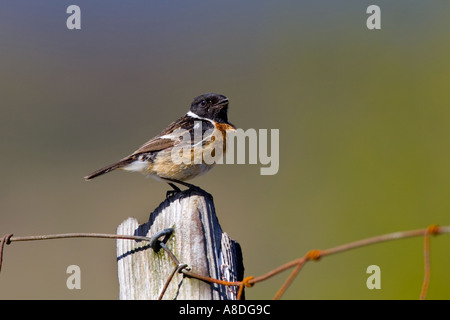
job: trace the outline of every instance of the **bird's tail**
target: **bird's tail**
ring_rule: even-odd
[[[89,175],[88,175],[83,178],[87,181],[112,171],[116,169],[121,168],[129,164],[134,160],[128,158],[126,159],[124,159],[116,163],[105,167],[95,171]]]

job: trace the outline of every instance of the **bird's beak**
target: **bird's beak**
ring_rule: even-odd
[[[221,100],[216,104],[215,105],[214,107],[217,107],[222,108],[228,105],[229,101],[228,98],[225,98]]]

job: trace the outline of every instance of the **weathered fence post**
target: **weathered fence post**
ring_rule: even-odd
[[[136,218],[129,218],[118,226],[117,234],[128,235],[137,235],[151,237],[163,229],[170,228],[174,230],[166,245],[180,262],[188,265],[192,272],[205,276],[226,281],[241,281],[243,277],[243,267],[241,250],[239,244],[222,231],[216,216],[212,196],[202,190],[190,189],[178,193],[162,202],[150,215],[149,221],[140,226]],[[117,253],[120,299],[158,299],[168,278],[173,272],[176,266],[163,249],[156,254],[147,241],[138,242],[133,240],[117,240]],[[170,282],[164,294],[163,299],[191,299],[236,300],[238,287],[215,284],[184,276],[182,273],[176,273]]]

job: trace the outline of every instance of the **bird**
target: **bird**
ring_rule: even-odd
[[[88,181],[117,169],[134,172],[139,172],[147,176],[153,177],[159,180],[165,180],[176,192],[181,190],[171,182],[178,183],[190,187],[196,187],[184,182],[207,172],[214,166],[215,162],[206,161],[202,158],[206,152],[215,157],[226,153],[226,136],[228,131],[236,131],[236,127],[228,121],[228,111],[229,101],[226,96],[214,93],[207,93],[194,98],[187,113],[169,125],[157,135],[139,147],[136,151],[116,162],[100,169],[84,177]],[[182,157],[178,156],[182,150]]]

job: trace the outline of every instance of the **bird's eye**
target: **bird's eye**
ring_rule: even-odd
[[[206,100],[202,100],[201,102],[201,106],[205,106],[207,104]]]

